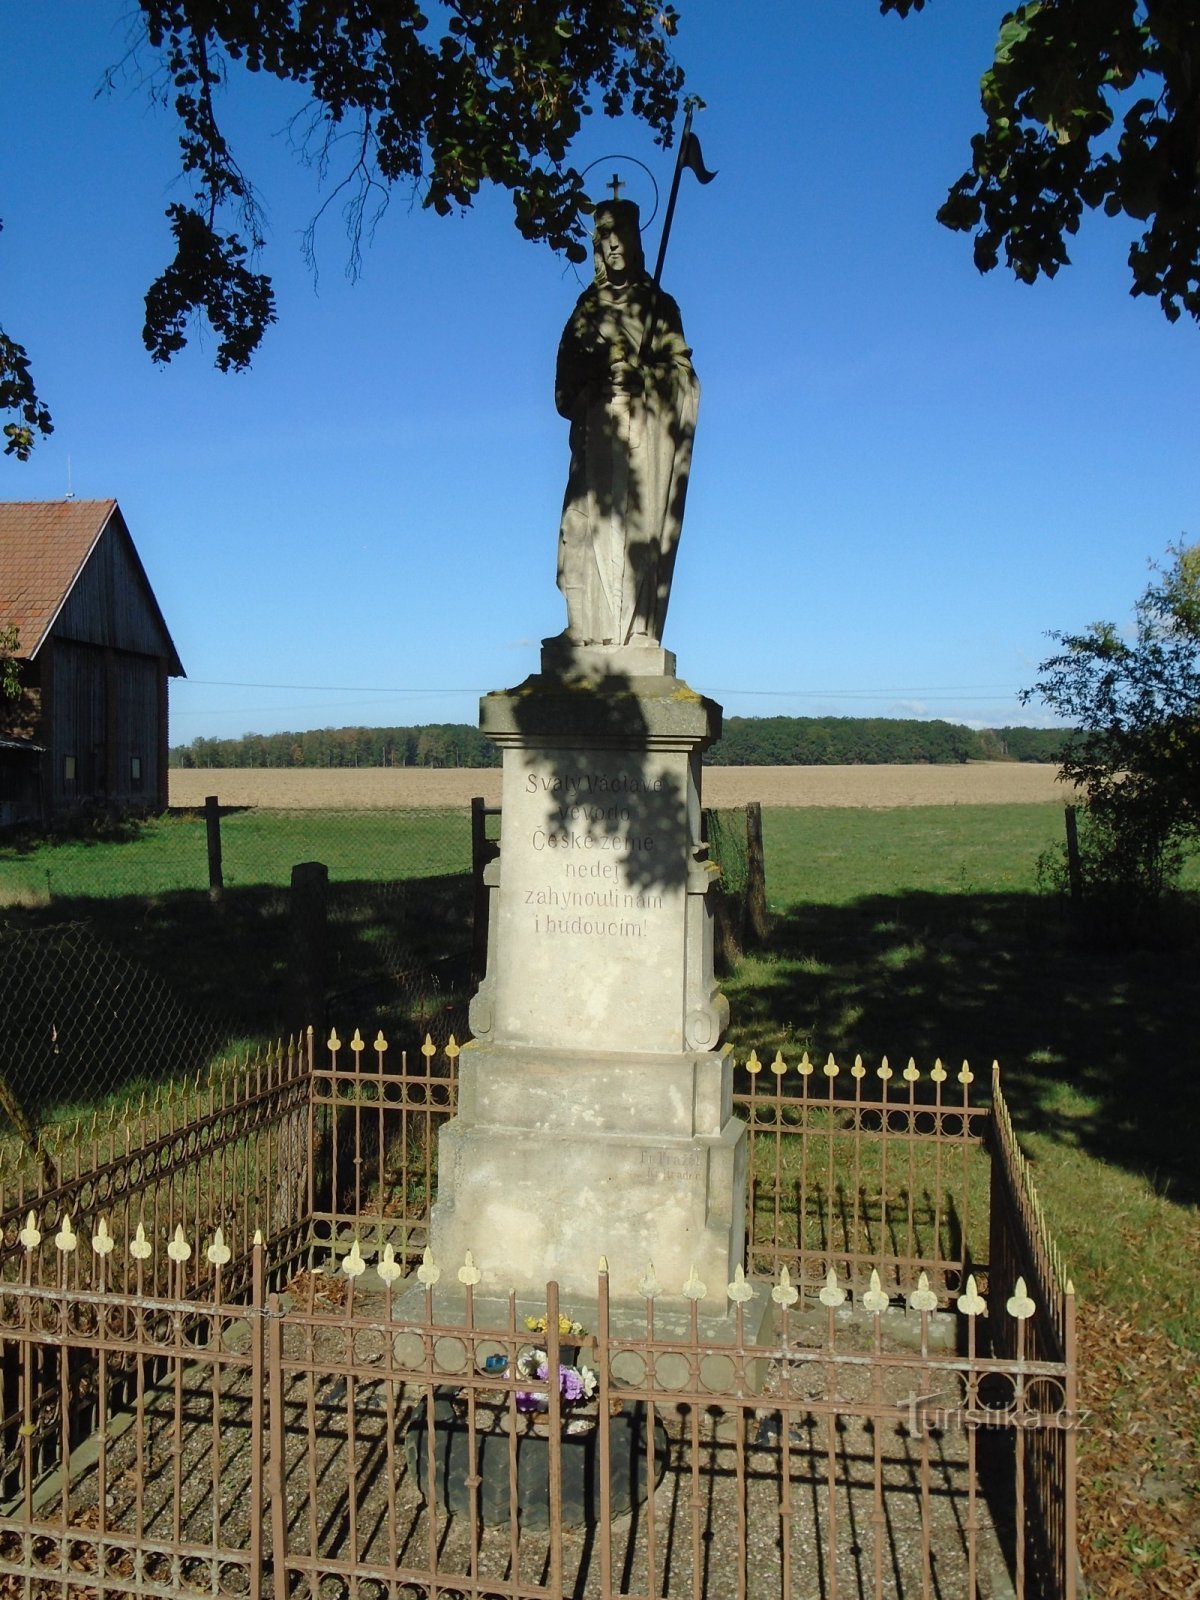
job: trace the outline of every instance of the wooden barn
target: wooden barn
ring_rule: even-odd
[[[18,663],[22,692],[16,697],[0,695],[0,823],[49,819],[85,804],[132,810],[162,810],[168,803],[168,679],[185,673],[116,500],[69,500],[50,502],[0,502],[0,637]]]

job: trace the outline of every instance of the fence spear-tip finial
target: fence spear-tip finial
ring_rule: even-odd
[[[1010,1315],[1019,1320],[1025,1320],[1032,1316],[1036,1309],[1034,1301],[1029,1297],[1024,1277],[1018,1277],[1014,1286],[1014,1294],[1007,1300],[1006,1307]]]
[[[212,1242],[206,1251],[206,1258],[214,1267],[221,1268],[228,1264],[232,1255],[231,1249],[225,1240],[222,1228],[218,1226],[215,1231]]]
[[[882,1288],[878,1270],[872,1269],[869,1288],[861,1296],[861,1302],[865,1309],[875,1315],[879,1315],[890,1306],[890,1297]]]
[[[380,1279],[388,1288],[403,1275],[403,1268],[395,1259],[395,1254],[393,1245],[389,1242],[384,1245],[381,1258],[376,1270]]]
[[[780,1269],[779,1281],[772,1289],[771,1293],[772,1301],[785,1310],[789,1309],[799,1300],[799,1292],[792,1283],[789,1268],[783,1264]]]
[[[70,1213],[63,1215],[60,1231],[55,1235],[55,1243],[59,1250],[65,1253],[73,1251],[77,1248],[77,1238],[73,1228]]]
[[[30,1210],[27,1216],[25,1224],[20,1231],[18,1237],[20,1242],[27,1252],[34,1250],[41,1241],[42,1236],[36,1225],[36,1216],[34,1211]]]
[[[191,1258],[192,1248],[185,1235],[182,1224],[177,1224],[174,1234],[167,1246],[167,1254],[171,1260],[181,1265]]]
[[[844,1303],[846,1294],[839,1284],[834,1267],[830,1266],[827,1273],[824,1285],[818,1293],[819,1300],[830,1310],[835,1309]]]
[[[927,1273],[923,1270],[919,1275],[917,1287],[909,1294],[909,1304],[912,1309],[918,1312],[931,1312],[937,1309],[937,1294],[930,1287]]]
[[[457,1275],[459,1281],[465,1286],[473,1287],[481,1281],[482,1273],[475,1263],[472,1251],[468,1249],[465,1254],[464,1263],[459,1269]]]
[[[647,1262],[645,1272],[638,1285],[638,1292],[645,1298],[651,1301],[662,1292],[662,1287],[656,1277],[652,1260]]]
[[[111,1253],[115,1247],[115,1241],[109,1230],[106,1217],[102,1216],[99,1220],[96,1231],[92,1238],[92,1246],[95,1253],[103,1258]]]
[[[683,1287],[682,1292],[684,1296],[695,1302],[705,1298],[707,1291],[706,1285],[699,1279],[695,1262],[691,1266],[688,1278]]]
[[[728,1298],[736,1305],[744,1305],[754,1298],[754,1288],[746,1279],[743,1267],[739,1262],[736,1267],[733,1281],[727,1285],[726,1293]]]
[[[143,1261],[149,1258],[152,1253],[152,1245],[146,1236],[143,1222],[139,1220],[133,1239],[128,1246],[130,1255],[137,1261]]]
[[[344,1257],[341,1264],[343,1273],[351,1279],[358,1278],[366,1269],[366,1262],[362,1255],[357,1237],[355,1237],[348,1252]]]
[[[977,1316],[986,1313],[986,1303],[983,1297],[979,1294],[975,1276],[972,1274],[968,1276],[965,1292],[959,1296],[956,1302],[957,1308],[962,1314],[969,1316]]]
[[[431,1288],[441,1279],[441,1269],[435,1261],[431,1248],[427,1246],[423,1253],[422,1260],[416,1271],[416,1276],[418,1280],[424,1287]]]

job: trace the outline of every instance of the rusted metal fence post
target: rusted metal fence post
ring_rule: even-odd
[[[265,1439],[264,1435],[265,1277],[264,1245],[261,1234],[256,1234],[253,1245],[249,1327],[251,1336],[250,1445],[250,1485],[248,1571],[250,1600],[262,1600],[264,1589],[264,1561],[263,1520]]]
[[[270,1505],[272,1590],[274,1600],[288,1600],[289,1578],[287,1566],[287,1504],[285,1490],[285,1443],[283,1409],[283,1361],[282,1313],[278,1296],[272,1293],[267,1300],[267,1368],[268,1450],[267,1493]]]
[[[205,811],[210,901],[218,903],[223,899],[223,881],[219,799],[215,794],[205,798]]]

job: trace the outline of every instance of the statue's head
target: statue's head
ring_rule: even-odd
[[[619,199],[609,199],[598,203],[593,214],[593,234],[595,277],[598,284],[619,287],[645,276],[645,266],[640,234],[640,214],[635,202]]]

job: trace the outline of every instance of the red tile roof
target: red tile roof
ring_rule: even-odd
[[[116,506],[115,499],[18,502],[0,502],[0,627],[16,625],[19,630],[18,654],[24,658],[35,654]]]
[[[115,515],[120,532],[128,539],[128,533],[115,499],[0,502],[0,629],[15,625],[19,631],[17,657],[29,659],[37,652],[111,518]],[[170,639],[147,581],[146,592],[169,643]],[[172,646],[172,675],[183,674]],[[135,563],[141,565],[129,540]]]

